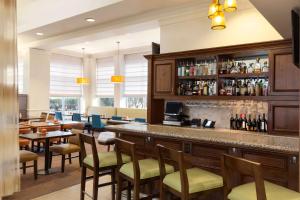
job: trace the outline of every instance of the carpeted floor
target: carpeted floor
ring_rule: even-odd
[[[49,175],[39,175],[37,180],[34,180],[33,173],[33,168],[28,168],[26,175],[21,174],[21,191],[9,197],[6,197],[2,200],[29,200],[47,194],[69,187],[80,183],[80,172],[79,159],[77,158],[72,159],[72,164],[69,164],[68,160],[66,160],[65,170],[64,174],[60,172],[61,162],[61,156],[54,156],[53,159],[52,168],[57,172],[53,174]],[[43,154],[40,154],[38,162],[38,168],[43,170],[44,166],[44,158]],[[106,147],[97,145],[99,151],[106,151]]]

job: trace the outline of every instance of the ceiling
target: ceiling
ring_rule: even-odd
[[[89,54],[93,54],[113,51],[117,49],[117,45],[116,42],[120,40],[120,50],[125,49],[136,48],[134,47],[150,46],[152,42],[159,43],[160,43],[160,29],[158,28],[154,28],[156,29],[151,29],[132,33],[128,33],[124,34],[116,35],[112,37],[103,38],[103,39],[87,41],[68,46],[64,46],[57,49],[62,50],[74,52],[78,52],[76,53],[82,52],[82,48],[85,48],[85,53]]]

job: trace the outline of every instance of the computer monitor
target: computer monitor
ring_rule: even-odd
[[[180,102],[168,102],[166,103],[165,114],[168,115],[180,115],[182,112],[183,104]]]

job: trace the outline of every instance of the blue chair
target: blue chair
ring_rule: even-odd
[[[122,117],[120,116],[112,116],[112,118],[110,119],[115,120],[122,120]]]
[[[62,112],[55,112],[55,119],[62,121],[63,119],[63,117]]]
[[[146,119],[144,118],[135,118],[135,120],[133,121],[141,123],[146,123]]]
[[[105,125],[102,123],[100,115],[92,115],[92,135],[94,135],[94,131],[102,131],[104,129]]]
[[[81,122],[81,114],[79,113],[73,113],[72,116],[72,121],[76,121]]]

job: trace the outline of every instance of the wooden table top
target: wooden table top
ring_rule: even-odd
[[[75,134],[71,132],[59,131],[49,131],[51,132],[47,132],[45,135],[40,133],[36,133],[22,134],[19,135],[20,138],[32,140],[37,140],[50,138],[67,137],[75,135]]]

